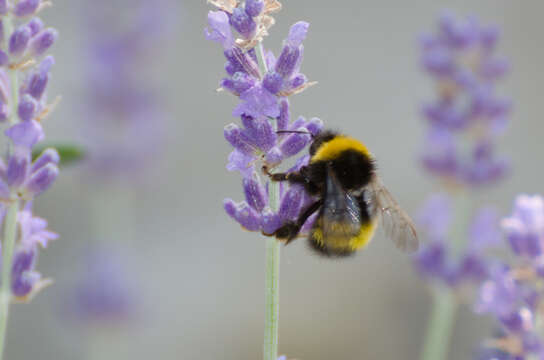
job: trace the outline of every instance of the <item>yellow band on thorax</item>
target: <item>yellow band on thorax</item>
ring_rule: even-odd
[[[340,135],[327,142],[320,146],[315,154],[311,159],[311,162],[333,160],[342,152],[348,150],[354,150],[362,153],[370,157],[371,156],[366,146],[359,141],[353,138]]]

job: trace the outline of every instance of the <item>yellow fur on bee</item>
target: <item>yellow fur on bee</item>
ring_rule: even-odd
[[[311,162],[320,161],[334,160],[340,153],[346,150],[354,150],[362,153],[370,157],[370,153],[365,145],[364,145],[359,141],[353,138],[344,136],[338,136],[320,146],[314,156],[312,157]]]
[[[360,232],[355,236],[346,241],[346,237],[327,237],[327,239],[323,239],[323,233],[320,227],[317,227],[312,230],[311,237],[319,246],[337,250],[344,250],[355,251],[363,248],[369,243],[373,236],[377,226],[376,220],[361,225]],[[341,227],[343,224],[334,224]]]

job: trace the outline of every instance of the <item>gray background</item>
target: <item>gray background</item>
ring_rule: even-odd
[[[218,359],[261,359],[264,307],[264,239],[244,231],[223,213],[222,198],[242,199],[240,178],[224,169],[229,147],[223,138],[223,125],[236,120],[229,116],[236,99],[214,91],[222,74],[224,60],[218,47],[202,36],[209,7],[201,0],[176,3],[174,34],[152,70],[163,92],[165,108],[170,114],[163,153],[136,183],[127,177],[107,187],[79,168],[64,170],[55,186],[37,202],[37,213],[49,219],[51,228],[62,236],[41,255],[39,269],[57,282],[29,305],[16,305],[10,319],[7,360],[38,359]],[[431,81],[419,71],[416,35],[434,25],[441,8],[450,8],[459,15],[474,13],[486,23],[495,23],[504,29],[499,51],[510,58],[514,70],[501,85],[501,92],[514,98],[515,107],[509,129],[499,148],[512,159],[513,175],[500,185],[476,196],[507,213],[516,193],[541,191],[542,167],[535,161],[542,148],[542,93],[544,53],[541,24],[544,5],[541,1],[361,1],[287,0],[265,45],[277,52],[292,22],[305,19],[312,24],[305,46],[304,73],[320,84],[291,100],[293,116],[321,117],[328,127],[338,128],[363,140],[376,155],[384,181],[407,210],[412,214],[437,184],[418,167],[415,157],[426,127],[417,112],[419,102],[432,96]],[[413,271],[410,258],[396,251],[380,232],[367,250],[346,261],[331,261],[313,256],[301,241],[282,249],[280,337],[280,353],[303,360],[350,359],[417,359],[430,305],[428,289]],[[132,320],[113,326],[82,326],[66,316],[66,298],[76,280],[84,248],[97,241],[112,244],[122,253],[139,308]],[[63,94],[63,103],[45,125],[50,140],[81,139],[85,85],[83,0],[55,0],[55,6],[42,15],[47,24],[57,27],[61,36],[53,51],[57,60],[49,94]],[[488,334],[490,322],[465,308],[458,315],[450,358],[468,359],[474,347]],[[102,218],[100,233],[93,224],[98,212]]]

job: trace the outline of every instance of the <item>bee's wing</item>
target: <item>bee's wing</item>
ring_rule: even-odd
[[[337,179],[333,171],[329,169],[329,175],[326,181],[326,192],[320,219],[324,238],[333,239],[340,241],[348,241],[359,233],[361,225],[360,214],[360,208],[355,198],[344,191]]]
[[[378,176],[374,175],[368,187],[368,194],[369,208],[372,216],[380,216],[382,221],[382,225],[387,236],[395,243],[396,247],[405,252],[414,252],[418,250],[419,244],[417,233],[414,224],[409,216],[398,204],[391,194],[385,187]]]

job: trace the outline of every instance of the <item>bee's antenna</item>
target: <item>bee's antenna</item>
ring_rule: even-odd
[[[305,134],[310,135],[312,139],[314,138],[314,134],[308,131],[292,130],[280,130],[276,131],[276,134],[296,133],[301,134]]]

